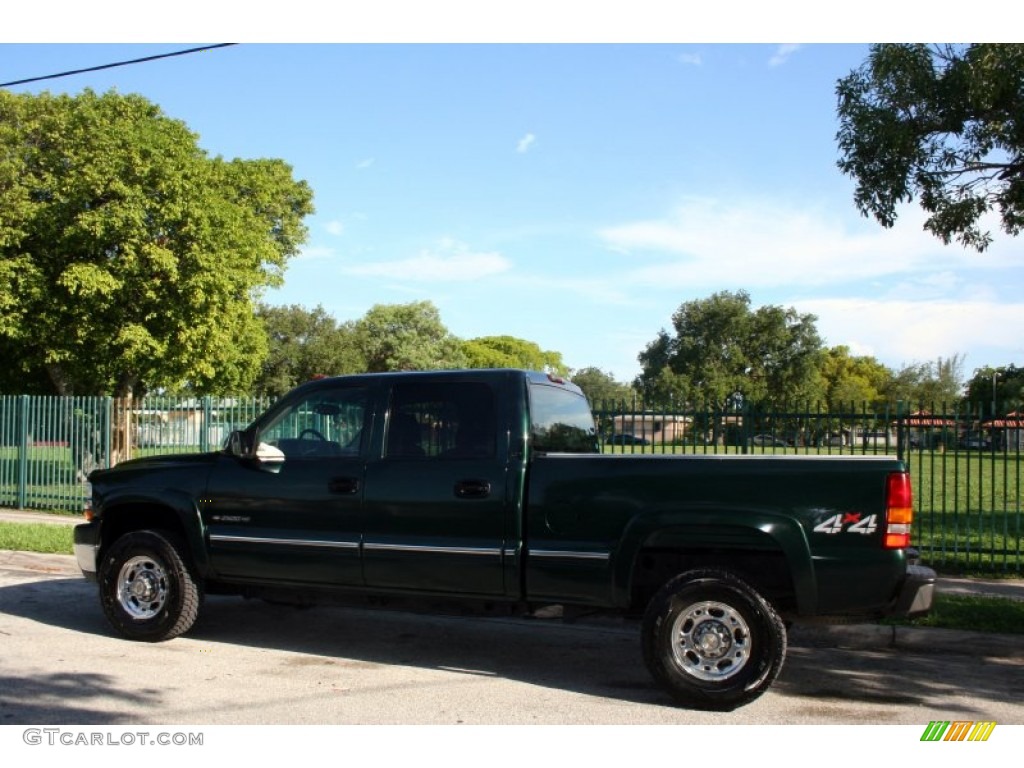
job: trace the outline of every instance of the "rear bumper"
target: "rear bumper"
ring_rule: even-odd
[[[73,533],[73,549],[78,565],[86,579],[96,582],[97,576],[97,566],[100,538],[99,524],[95,522],[90,522],[75,526]]]
[[[934,596],[936,580],[936,574],[934,570],[920,565],[908,565],[907,574],[893,608],[890,612],[891,616],[912,618],[926,615],[930,611]]]

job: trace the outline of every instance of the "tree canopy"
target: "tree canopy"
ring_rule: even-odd
[[[254,390],[257,395],[274,397],[281,396],[294,387],[319,375],[334,375],[359,372],[365,369],[364,357],[358,346],[353,322],[341,324],[320,305],[310,310],[299,305],[273,306],[261,304],[256,312],[266,328],[269,350],[254,384]]]
[[[353,327],[357,347],[363,355],[366,372],[443,369],[464,367],[466,362],[461,341],[449,332],[442,322],[437,307],[430,300],[404,304],[390,305],[378,304],[371,308]]]
[[[638,357],[643,369],[636,383],[647,399],[664,402],[706,404],[721,408],[741,399],[780,405],[786,402],[817,399],[821,396],[823,385],[819,371],[823,352],[822,341],[816,329],[814,316],[775,306],[764,306],[752,311],[748,293],[723,291],[706,298],[683,303],[673,316],[674,335],[662,330]]]
[[[889,402],[904,401],[915,407],[930,409],[940,409],[944,406],[952,406],[962,398],[963,370],[964,357],[960,354],[955,354],[948,358],[939,358],[935,361],[909,363],[895,371],[885,393]]]
[[[596,367],[585,367],[574,372],[571,377],[572,382],[580,387],[592,405],[596,407],[602,403],[609,402],[631,400],[636,391],[629,385],[616,380],[613,374]]]
[[[508,335],[496,336],[479,337],[465,341],[462,347],[469,368],[519,368],[528,370],[543,371],[565,376],[569,371],[559,352],[542,350],[537,343]]]
[[[974,411],[991,415],[1002,416],[1012,412],[1021,413],[1024,409],[1024,369],[1011,364],[997,367],[989,366],[976,370],[972,378],[967,382],[965,399],[972,407]]]
[[[231,160],[208,156],[184,123],[166,116],[158,107],[141,96],[85,91],[78,96],[0,92],[0,345],[11,355],[7,363],[33,381],[45,373],[57,394],[130,394],[134,391],[188,383],[196,392],[243,391],[250,387],[268,348],[265,332],[253,309],[262,288],[280,283],[286,264],[307,236],[303,218],[312,211],[312,194],[307,183],[293,179],[290,167],[277,159]]]
[[[997,44],[953,45],[885,44],[872,46],[866,63],[837,82],[840,170],[856,179],[855,204],[864,215],[870,215],[887,228],[897,220],[897,205],[917,199],[929,216],[924,227],[947,244],[954,239],[981,252],[992,240],[979,222],[989,211],[997,211],[1003,231],[1015,237],[1024,225],[1024,44]]]
[[[853,356],[847,346],[837,346],[829,349],[822,362],[822,374],[825,386],[825,400],[832,409],[840,410],[845,407],[882,404],[890,387],[893,375],[891,370],[872,356]]]

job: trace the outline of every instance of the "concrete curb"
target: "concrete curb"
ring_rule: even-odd
[[[82,577],[82,573],[77,564],[76,558],[72,555],[34,553],[8,550],[0,550],[0,570],[4,570],[58,576]]]
[[[24,523],[38,523],[58,525],[73,525],[85,522],[84,518],[81,514],[73,515],[68,515],[7,509],[0,509],[0,521]]]

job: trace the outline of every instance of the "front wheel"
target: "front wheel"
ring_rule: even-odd
[[[666,583],[649,604],[643,620],[642,641],[645,662],[654,679],[682,704],[713,710],[731,710],[754,700],[768,689],[782,668],[787,644],[785,627],[775,610],[757,591],[729,571],[703,569],[680,574]]]
[[[116,540],[103,556],[98,578],[101,604],[107,619],[118,632],[129,639],[156,642],[173,638],[189,630],[197,618],[202,596],[199,584],[185,563],[183,549],[171,534],[161,531],[144,530],[129,533]]]

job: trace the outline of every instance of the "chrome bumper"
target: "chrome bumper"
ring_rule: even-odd
[[[73,549],[78,565],[86,579],[96,582],[97,576],[97,565],[99,550],[99,525],[91,522],[75,526]]]
[[[911,618],[926,615],[930,610],[933,602],[936,582],[936,574],[934,570],[920,565],[909,565],[907,569],[907,576],[903,584],[891,615]]]

